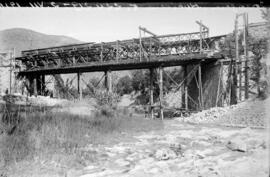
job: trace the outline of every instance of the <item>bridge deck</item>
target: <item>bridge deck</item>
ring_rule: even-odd
[[[154,57],[147,61],[143,61],[133,60],[132,59],[116,61],[115,60],[111,61],[101,62],[92,62],[88,64],[84,63],[85,64],[69,65],[71,66],[66,65],[58,68],[52,67],[51,68],[47,67],[40,68],[22,71],[21,70],[20,75],[39,74],[43,74],[47,75],[52,74],[62,74],[82,72],[93,72],[104,71],[108,70],[115,71],[125,70],[140,69],[154,68],[160,66],[167,67],[180,65],[195,64],[201,62],[209,62],[218,60],[224,58],[222,54],[218,53],[211,55],[205,54],[193,54],[181,56],[177,55],[170,55],[166,56]]]
[[[20,75],[39,74],[52,74],[88,72],[112,70],[113,71],[120,70],[141,69],[157,67],[161,65],[165,66],[172,66],[190,64],[199,62],[202,60],[218,59],[222,58],[222,55],[217,53],[221,52],[219,45],[225,35],[220,36],[209,37],[208,31],[199,32],[178,34],[174,34],[148,37],[111,42],[101,43],[87,43],[72,45],[47,48],[23,51],[22,52],[22,57],[15,58],[16,59],[21,67]],[[209,56],[209,53],[216,53],[216,55]]]

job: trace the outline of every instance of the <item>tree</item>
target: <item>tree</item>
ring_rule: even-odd
[[[266,63],[262,63],[261,60],[261,59],[266,57],[267,55],[267,43],[270,43],[269,38],[265,37],[261,38],[257,38],[256,36],[249,36],[248,41],[249,46],[249,50],[253,53],[254,57],[254,58],[251,62],[251,75],[250,79],[254,81],[257,87],[257,89],[258,97],[263,98],[267,97],[266,96],[267,88],[268,90],[267,85],[269,85],[269,81],[262,79],[266,76],[263,74],[262,76],[262,72],[266,67]],[[267,10],[261,10],[262,14],[262,16],[266,21],[267,19],[268,27],[268,31],[270,30],[269,26],[270,14],[270,9],[265,9]]]
[[[127,75],[119,79],[116,85],[116,89],[117,93],[121,95],[122,96],[124,94],[129,94],[131,93],[133,89],[132,86],[132,82],[131,78]]]

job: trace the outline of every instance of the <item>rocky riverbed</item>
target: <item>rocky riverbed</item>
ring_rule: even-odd
[[[166,121],[166,126],[165,130],[152,132],[135,136],[135,140],[131,142],[124,142],[111,146],[89,146],[85,148],[85,152],[95,152],[100,158],[95,162],[79,171],[70,171],[65,174],[68,176],[95,177],[102,176],[132,176],[136,177],[147,176],[176,176],[199,176],[203,177],[216,176],[225,177],[229,176],[248,177],[266,177],[269,173],[269,149],[266,131],[262,130],[246,128],[227,128],[208,126],[201,126],[182,123],[176,120]]]
[[[235,106],[224,108],[215,108],[208,110],[183,118],[178,118],[171,120],[164,120],[164,128],[160,130],[130,134],[123,133],[118,138],[120,143],[111,143],[95,145],[91,144],[80,149],[82,159],[78,159],[83,165],[76,167],[66,167],[63,165],[69,161],[61,162],[56,159],[50,160],[51,168],[43,166],[38,168],[29,167],[25,166],[16,172],[13,169],[13,174],[8,174],[8,177],[17,176],[41,176],[88,177],[154,177],[177,177],[181,176],[188,177],[269,177],[269,127],[267,123],[269,119],[266,112],[266,101],[248,101]],[[242,126],[227,127],[223,125],[231,120],[231,125],[242,125],[246,128],[238,128]],[[38,160],[39,163],[43,163]]]

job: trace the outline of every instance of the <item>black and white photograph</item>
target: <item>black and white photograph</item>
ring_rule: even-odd
[[[218,8],[211,4],[181,3],[103,3],[79,3],[35,2],[25,5],[18,2],[0,3],[0,177],[270,177],[270,130],[270,12],[270,8],[257,5],[237,6],[222,4]]]

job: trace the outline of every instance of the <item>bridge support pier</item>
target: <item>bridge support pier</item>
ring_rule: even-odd
[[[159,96],[160,100],[160,117],[163,121],[164,117],[163,110],[163,68],[161,65],[159,68],[159,79],[160,79],[159,83],[159,87],[160,91],[158,92],[160,92]]]
[[[203,110],[204,108],[204,103],[203,94],[202,81],[202,77],[201,64],[199,64],[198,71],[198,78],[199,92],[199,96],[200,110]]]
[[[153,68],[150,68],[150,87],[149,91],[150,97],[150,108],[151,118],[154,119],[154,105],[153,90],[153,84],[154,72],[153,74],[154,70]]]
[[[29,92],[30,96],[34,95],[35,96],[40,95],[44,95],[45,91],[45,75],[38,75],[34,76],[28,76],[27,78],[29,85]]]
[[[43,95],[44,97],[45,93],[45,87],[46,89],[45,80],[45,75],[41,75],[41,95]]]
[[[77,75],[77,84],[78,88],[79,100],[82,100],[82,92],[81,81],[81,77],[82,73],[78,72]]]
[[[36,78],[36,83],[37,95],[41,95],[41,90],[42,86],[41,75],[37,75]]]
[[[28,91],[30,96],[32,96],[34,93],[34,87],[33,82],[34,84],[33,80],[34,82],[34,77],[28,76],[27,77],[29,89]]]
[[[33,86],[33,92],[35,97],[37,97],[37,77],[34,77],[33,80],[33,84],[32,82]]]
[[[107,71],[105,71],[105,86],[108,92],[111,93],[112,93],[112,84],[111,75],[111,71],[109,70]]]
[[[184,83],[184,106],[185,110],[188,110],[188,93],[187,78],[187,73],[188,75],[187,70],[187,65],[185,65],[184,68],[184,80],[185,78]]]

